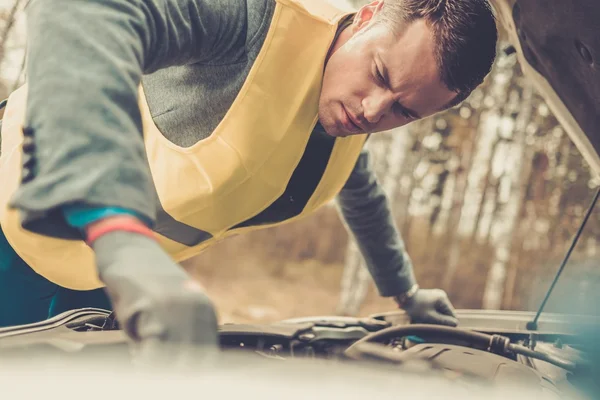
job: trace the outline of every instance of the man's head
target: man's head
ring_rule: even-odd
[[[326,65],[319,107],[320,122],[329,134],[336,136],[388,130],[431,115],[460,103],[481,83],[490,70],[496,54],[497,31],[493,14],[486,0],[376,0],[358,10],[352,24],[341,33],[332,48]]]

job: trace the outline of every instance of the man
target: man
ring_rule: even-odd
[[[486,0],[377,0],[350,14],[318,0],[35,0],[28,7],[28,84],[10,97],[4,117],[0,201],[2,232],[0,282],[0,326],[33,321],[70,308],[105,305],[104,285],[125,331],[135,342],[215,345],[217,320],[212,304],[202,290],[176,264],[226,236],[302,218],[337,195],[343,215],[364,254],[381,296],[392,297],[417,321],[455,325],[457,321],[444,291],[419,289],[383,193],[369,168],[367,153],[362,150],[368,134],[397,127],[460,103],[486,77],[495,56],[496,26]]]

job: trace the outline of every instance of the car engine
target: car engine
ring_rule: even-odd
[[[594,392],[596,373],[588,343],[576,334],[548,330],[530,331],[523,329],[507,329],[514,321],[494,325],[488,317],[479,326],[458,328],[410,323],[401,311],[364,318],[321,317],[286,320],[269,324],[225,324],[220,326],[220,346],[224,354],[243,354],[285,367],[295,360],[317,360],[340,364],[352,363],[397,369],[400,373],[437,376],[449,381],[468,385],[501,387],[506,385],[533,388],[539,393],[550,394],[559,398],[590,398]],[[130,355],[125,350],[127,343],[114,315],[104,310],[84,309],[66,313],[46,322],[0,330],[0,356],[4,360],[12,357],[52,352],[71,357],[102,357],[110,348],[125,359]]]

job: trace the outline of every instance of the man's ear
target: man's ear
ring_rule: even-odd
[[[352,28],[354,33],[355,33],[361,30],[369,24],[374,16],[380,11],[384,4],[384,0],[375,0],[370,3],[363,6],[359,9],[355,15]]]

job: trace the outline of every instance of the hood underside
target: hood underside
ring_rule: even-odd
[[[556,117],[566,130],[596,175],[600,174],[600,82],[600,0],[489,0],[497,13],[498,20],[508,33],[509,39],[516,49],[524,74],[530,78],[537,90],[545,99]]]

